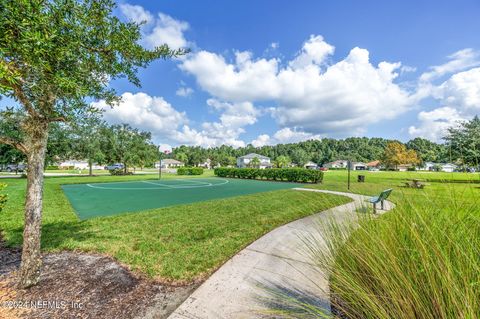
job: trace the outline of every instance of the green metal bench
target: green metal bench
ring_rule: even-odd
[[[384,207],[384,200],[386,200],[389,196],[393,190],[394,189],[389,189],[382,191],[379,196],[375,196],[367,200],[373,204],[373,212],[376,213],[376,207],[377,203],[381,202],[381,208],[383,211]]]

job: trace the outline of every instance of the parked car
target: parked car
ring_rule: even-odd
[[[3,171],[10,172],[24,172],[26,169],[26,165],[24,164],[6,164],[2,169]]]
[[[106,170],[111,170],[122,169],[124,168],[123,164],[117,163],[109,165],[108,165],[103,168]]]

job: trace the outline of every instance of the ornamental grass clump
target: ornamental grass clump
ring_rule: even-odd
[[[473,201],[464,199],[473,196],[478,196],[478,189],[473,187],[460,196],[447,190],[435,197],[426,194],[414,197],[403,195],[397,196],[397,208],[378,218],[373,218],[371,214],[359,214],[356,222],[347,225],[331,221],[318,226],[323,234],[321,240],[316,236],[309,236],[305,241],[308,253],[313,262],[329,279],[331,310],[334,317],[345,318],[480,318],[480,207]],[[323,317],[330,314],[328,307],[319,307],[311,302],[302,302],[302,297],[293,297],[284,298],[283,309],[274,309],[275,317],[292,318],[310,318]],[[308,278],[318,282],[320,278]]]

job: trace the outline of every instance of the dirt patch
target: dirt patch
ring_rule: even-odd
[[[166,318],[181,303],[185,300],[198,285],[198,283],[179,287],[168,286],[155,281],[137,276],[111,258],[104,256],[66,252],[44,255],[40,283],[36,286],[26,290],[17,289],[14,284],[16,272],[20,263],[20,251],[0,247],[0,318],[27,318],[31,319],[56,318],[115,318],[119,319],[134,318]]]

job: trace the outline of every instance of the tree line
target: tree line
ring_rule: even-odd
[[[159,150],[152,140],[151,133],[136,129],[127,124],[108,125],[95,114],[74,123],[52,123],[49,127],[49,134],[45,158],[45,167],[54,166],[65,160],[84,160],[88,162],[90,175],[92,175],[93,164],[104,165],[115,163],[122,163],[125,174],[131,168],[139,167],[141,170],[145,167],[152,167],[159,158]],[[0,143],[0,164],[15,164],[27,161],[26,155],[12,146]],[[5,126],[0,132],[6,133]],[[6,126],[12,130],[16,126]],[[5,120],[0,125],[5,125]],[[12,134],[11,130],[8,134]]]
[[[458,123],[458,125],[449,129],[443,139],[445,143],[437,143],[424,138],[417,137],[405,143],[399,141],[381,138],[353,137],[342,139],[325,138],[320,140],[311,140],[295,143],[271,145],[256,147],[250,144],[245,147],[236,148],[226,145],[210,148],[183,145],[175,148],[170,156],[191,166],[196,166],[210,159],[211,166],[235,166],[236,158],[251,153],[255,153],[272,158],[276,167],[285,167],[291,163],[302,166],[310,161],[320,165],[340,159],[362,162],[368,162],[379,160],[391,168],[401,164],[421,165],[426,162],[443,163],[451,162],[461,166],[479,167],[480,149],[480,119],[476,115],[472,120]]]
[[[469,121],[461,123],[456,127],[449,129],[442,144],[418,137],[404,143],[399,141],[380,138],[354,137],[343,139],[326,138],[321,140],[312,140],[296,143],[269,145],[258,147],[250,146],[236,148],[226,145],[210,148],[184,145],[174,148],[172,153],[164,157],[177,159],[189,166],[198,166],[210,159],[211,166],[235,166],[237,157],[251,153],[255,153],[270,157],[275,167],[286,167],[293,163],[301,167],[310,161],[320,165],[339,159],[363,162],[379,160],[388,167],[394,168],[402,164],[421,165],[426,162],[452,162],[458,165],[478,167],[480,152],[480,120],[476,117]],[[50,123],[45,161],[45,165],[52,165],[64,160],[87,160],[91,169],[94,163],[101,165],[117,163],[123,164],[125,173],[129,168],[153,167],[160,157],[157,146],[153,143],[151,133],[138,130],[126,124],[116,125],[109,125],[100,119],[98,114],[92,114],[72,124],[64,123]],[[26,158],[24,153],[9,145],[0,144],[0,164],[25,162]],[[8,131],[8,121],[1,121],[0,131],[4,132]],[[20,134],[10,128],[9,135]]]
[[[204,148],[197,146],[187,146],[183,145],[175,148],[170,156],[191,166],[196,166],[210,159],[212,166],[232,166],[236,164],[236,158],[251,153],[255,153],[271,158],[277,167],[284,167],[291,163],[302,166],[311,161],[319,165],[340,159],[362,162],[369,162],[383,159],[387,145],[394,142],[417,154],[419,163],[428,162],[453,162],[451,148],[448,144],[436,143],[423,138],[416,138],[404,143],[399,141],[380,138],[352,137],[344,139],[325,138],[321,140],[311,140],[295,143],[271,145],[256,147],[250,144],[245,147],[236,148],[226,145],[210,148]]]

